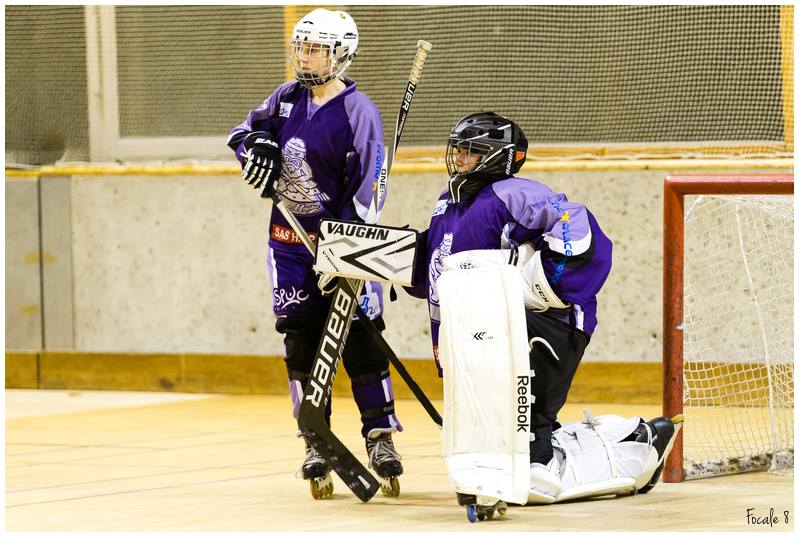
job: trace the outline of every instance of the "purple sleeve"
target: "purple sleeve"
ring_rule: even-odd
[[[250,111],[244,121],[240,124],[233,128],[226,142],[229,147],[234,150],[236,157],[243,166],[244,162],[243,154],[244,150],[242,142],[249,133],[255,131],[263,131],[277,134],[274,120],[277,115],[277,110],[281,97],[297,82],[287,82],[278,87],[263,103],[256,108]]]
[[[581,204],[568,201],[565,195],[553,192],[540,183],[525,179],[514,179],[493,184],[494,190],[498,198],[503,202],[514,224],[509,233],[509,238],[518,244],[525,242],[534,242],[537,249],[542,249],[541,238],[546,244],[547,248],[553,252],[566,256],[577,256],[589,251],[592,239],[592,232],[588,217],[588,210]]]
[[[564,194],[555,193],[540,183],[523,178],[495,184],[495,194],[503,201],[511,220],[508,238],[516,244],[531,242],[542,254],[542,264],[546,275],[556,293],[565,300],[576,301],[593,297],[605,281],[610,269],[611,243],[603,233],[585,205],[569,201]]]
[[[367,96],[359,92],[354,92],[345,98],[345,106],[353,136],[352,156],[348,156],[347,175],[354,184],[347,190],[354,192],[351,205],[347,204],[341,217],[345,219],[353,219],[357,215],[358,219],[368,223],[376,223],[385,200],[384,195],[377,206],[377,187],[385,154],[381,117],[378,110]]]

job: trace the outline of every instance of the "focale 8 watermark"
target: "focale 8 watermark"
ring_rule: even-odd
[[[769,509],[768,513],[760,513],[756,512],[755,508],[747,508],[746,515],[747,525],[756,525],[763,526],[767,525],[771,527],[790,523],[790,511],[786,510],[779,514],[773,507]]]

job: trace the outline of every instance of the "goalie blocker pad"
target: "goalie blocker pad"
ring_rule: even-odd
[[[531,373],[529,363],[526,324],[518,268],[508,265],[462,270],[446,267],[437,282],[441,311],[439,339],[439,355],[444,375],[444,415],[442,435],[442,446],[450,484],[458,493],[478,495],[478,502],[489,498],[522,505],[527,502],[530,480],[529,444],[531,437],[531,404],[535,401],[530,392]]]
[[[321,219],[313,269],[322,274],[342,277],[352,279],[378,281],[405,286],[412,286],[413,280],[419,232],[413,229],[393,227],[328,219]]]

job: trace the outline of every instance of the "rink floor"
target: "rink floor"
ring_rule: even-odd
[[[365,505],[355,498],[336,476],[334,497],[320,501],[311,499],[307,483],[295,477],[304,454],[301,440],[296,437],[288,396],[214,396],[137,392],[76,392],[49,390],[6,390],[6,531],[444,531],[467,530],[510,531],[680,531],[684,530],[735,531],[791,531],[794,526],[794,478],[755,473],[674,484],[660,483],[650,494],[545,506],[511,507],[505,517],[470,525],[449,488],[440,452],[439,431],[415,400],[397,400],[397,413],[406,431],[394,437],[405,467],[399,499],[378,495]],[[333,429],[362,461],[366,460],[356,407],[350,398],[334,398]],[[634,405],[590,405],[593,414],[613,413],[651,417],[659,414],[659,407]],[[566,405],[561,421],[580,419],[584,405]],[[773,508],[772,526],[752,524],[751,515],[766,518]]]

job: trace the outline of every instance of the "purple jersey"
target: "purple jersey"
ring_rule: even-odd
[[[357,90],[354,81],[342,77],[346,87],[342,92],[321,106],[313,104],[311,91],[294,81],[280,85],[265,102],[249,113],[244,121],[233,129],[227,142],[243,165],[243,139],[252,131],[267,131],[278,137],[282,151],[282,169],[276,188],[306,231],[314,238],[318,230],[320,220],[325,217],[349,220],[377,221],[385,196],[377,207],[375,193],[384,157],[382,122],[378,110],[367,96]],[[274,298],[273,307],[277,315],[300,314],[319,297],[316,285],[316,277],[311,270],[312,258],[279,210],[273,207],[270,222],[270,264]],[[372,318],[382,312],[382,289],[379,283],[367,282],[362,305]]]
[[[544,271],[555,293],[573,307],[560,310],[550,309],[543,313],[569,324],[573,314],[575,327],[590,335],[596,326],[597,294],[610,272],[612,242],[603,234],[594,217],[584,205],[568,201],[564,194],[556,193],[538,181],[512,177],[494,183],[484,188],[469,202],[449,204],[449,192],[445,190],[437,202],[429,226],[420,239],[421,252],[419,269],[425,275],[418,285],[405,289],[414,296],[428,299],[433,345],[437,348],[440,316],[436,282],[442,271],[443,259],[450,254],[474,249],[505,249],[528,242],[541,252]]]

